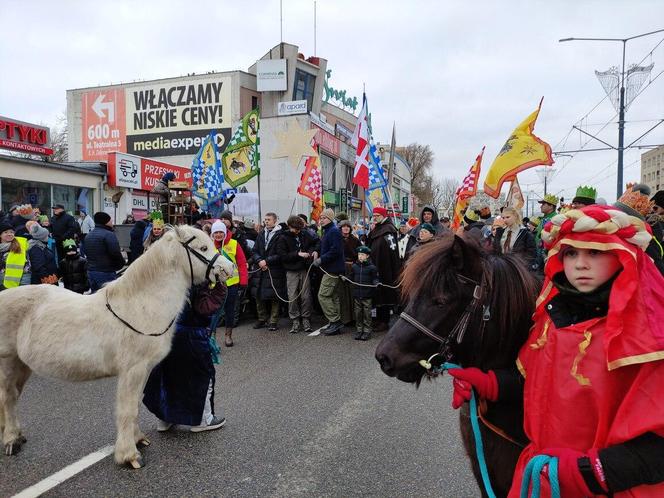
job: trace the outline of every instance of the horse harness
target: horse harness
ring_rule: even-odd
[[[217,259],[222,255],[218,251],[210,260],[191,247],[190,243],[197,237],[193,236],[185,242],[180,242],[187,252],[188,260],[190,269],[191,287],[194,287],[193,274],[193,266],[191,256],[192,255],[207,265],[205,277],[207,281]],[[110,304],[108,298],[108,293],[106,293],[106,308],[122,323],[134,332],[140,335],[154,337],[160,336],[166,333],[171,327],[179,314],[179,310],[173,318],[162,332],[153,334],[142,332],[134,327],[128,322],[115,313]]]
[[[434,368],[430,361],[436,357],[440,357],[440,364],[451,361],[452,357],[452,344],[455,339],[458,345],[462,342],[471,319],[481,306],[483,310],[480,332],[482,332],[486,323],[490,320],[490,307],[482,302],[487,284],[486,277],[481,283],[457,273],[457,278],[464,283],[474,284],[473,298],[464,311],[449,334],[444,338],[440,336],[406,312],[401,312],[400,318],[428,337],[437,342],[441,345],[438,351],[427,360],[421,360],[420,365],[427,370],[428,375],[436,375],[442,371],[440,366]]]

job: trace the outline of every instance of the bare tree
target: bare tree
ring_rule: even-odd
[[[456,179],[450,178],[445,178],[443,179],[432,179],[431,183],[432,187],[432,204],[438,212],[442,213],[446,216],[451,217],[453,211],[456,198],[456,193],[459,183]]]
[[[429,145],[423,145],[416,143],[412,143],[405,147],[397,148],[397,153],[402,156],[409,165],[411,170],[411,192],[423,203],[427,204],[432,202],[431,178],[430,173],[433,164],[434,154]]]
[[[64,113],[58,116],[56,124],[51,130],[51,138],[53,153],[48,160],[55,162],[66,162],[68,159],[68,145],[67,140],[68,136],[67,129],[67,121],[66,114]]]

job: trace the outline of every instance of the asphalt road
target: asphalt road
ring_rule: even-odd
[[[153,443],[143,451],[147,467],[136,471],[117,467],[109,456],[47,492],[45,496],[173,496],[276,497],[319,496],[341,497],[364,496],[396,497],[417,496],[467,497],[480,496],[460,443],[457,414],[450,407],[450,387],[448,379],[426,382],[419,389],[383,375],[372,354],[382,333],[366,342],[354,341],[349,332],[337,337],[289,335],[285,319],[279,332],[253,331],[247,324],[235,330],[235,348],[223,348],[223,364],[217,367],[217,403],[221,405],[228,422],[222,430],[195,434],[181,430],[157,434],[155,418],[143,407],[140,414],[141,427]],[[100,448],[113,443],[115,437],[113,411],[115,379],[75,384],[32,376],[18,406],[27,441],[18,457],[0,456],[0,496],[12,496]]]

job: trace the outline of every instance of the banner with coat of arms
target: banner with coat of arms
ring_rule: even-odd
[[[259,174],[259,158],[260,160],[259,148],[260,140],[258,136],[259,126],[259,113],[258,109],[254,109],[243,117],[238,128],[226,148],[222,156],[222,167],[225,180],[231,187],[236,187],[245,183],[255,176]]]

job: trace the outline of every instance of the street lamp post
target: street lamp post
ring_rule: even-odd
[[[621,39],[617,38],[575,38],[575,37],[560,39],[559,42],[578,41],[617,41],[623,43],[622,58],[622,67],[620,81],[619,104],[618,143],[618,155],[617,178],[617,199],[622,195],[623,173],[624,132],[625,124],[625,66],[626,44],[628,41],[658,33],[664,32],[664,29],[662,29]]]

